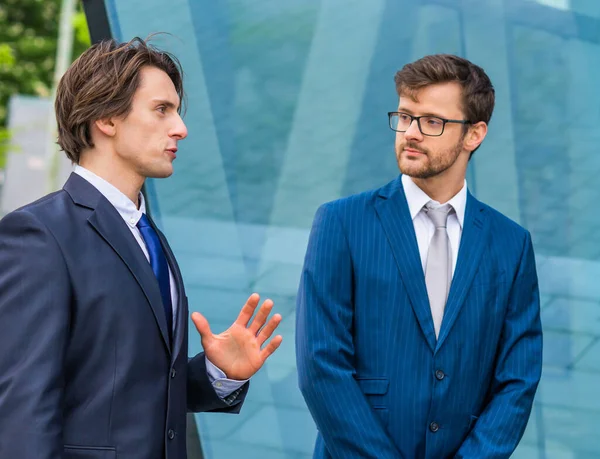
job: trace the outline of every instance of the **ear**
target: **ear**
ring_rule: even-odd
[[[486,136],[487,132],[487,124],[482,121],[477,123],[470,126],[465,136],[464,143],[464,149],[471,152],[477,148],[482,142]]]
[[[116,126],[112,118],[97,120],[93,123],[97,129],[105,135],[109,137],[113,137],[116,133]]]

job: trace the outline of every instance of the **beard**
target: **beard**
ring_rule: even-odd
[[[428,179],[444,172],[454,165],[461,153],[463,148],[463,139],[462,136],[456,144],[446,149],[435,152],[420,147],[410,142],[403,142],[396,150],[396,155],[399,168],[401,173],[410,177],[420,179]],[[424,155],[417,158],[407,158],[402,151],[406,148],[409,148],[418,151]]]

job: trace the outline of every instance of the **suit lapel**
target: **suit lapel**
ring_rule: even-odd
[[[76,204],[94,210],[88,219],[89,223],[96,231],[111,247],[126,265],[144,293],[146,297],[154,315],[167,349],[171,350],[165,314],[163,309],[161,296],[158,284],[151,267],[144,255],[133,235],[117,211],[103,195],[83,178],[73,173],[65,185],[64,188]]]
[[[417,241],[405,194],[399,177],[388,185],[382,188],[375,204],[375,208],[389,243],[417,320],[428,344],[433,352],[436,345],[435,333],[433,323]]]
[[[468,192],[463,228],[456,267],[444,313],[436,350],[440,348],[447,337],[460,312],[481,260],[489,234],[489,220],[486,216],[486,208]]]
[[[169,335],[159,287],[155,276],[150,265],[144,255],[137,242],[118,213],[108,201],[104,200],[100,202],[94,213],[89,217],[88,221],[105,241],[109,244],[126,265],[142,289],[150,305],[158,325],[167,349],[171,350]]]

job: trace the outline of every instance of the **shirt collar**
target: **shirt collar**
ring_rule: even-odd
[[[143,213],[146,213],[146,208],[144,198],[141,192],[139,198],[140,205],[138,210],[132,201],[123,193],[114,186],[102,178],[82,166],[78,165],[74,168],[74,172],[86,180],[100,192],[115,208],[127,224],[132,227],[136,226]]]
[[[412,221],[416,217],[423,208],[426,203],[433,200],[422,189],[417,186],[409,176],[403,174],[401,178]],[[447,202],[454,210],[461,228],[463,227],[467,196],[467,184],[465,179],[463,186],[459,192]]]

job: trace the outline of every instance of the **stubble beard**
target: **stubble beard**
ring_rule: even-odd
[[[462,151],[462,139],[453,146],[440,152],[432,154],[430,150],[424,149],[410,143],[403,143],[396,152],[398,165],[401,173],[410,177],[420,179],[427,179],[438,175],[444,172],[454,165]],[[424,154],[427,158],[413,159],[402,158],[404,148],[408,148],[416,150]]]

